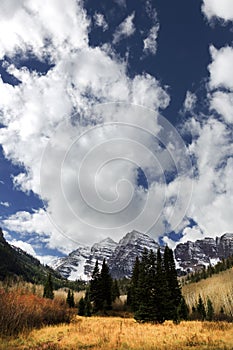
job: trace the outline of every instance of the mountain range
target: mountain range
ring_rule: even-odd
[[[113,241],[111,238],[107,238],[95,244],[91,247],[82,245],[66,257],[60,258],[50,265],[63,276],[71,280],[81,279],[86,280],[90,279],[96,260],[101,264],[104,258],[105,258],[109,266],[111,274],[114,278],[131,277],[131,275],[136,256],[141,256],[144,248],[151,249],[155,251],[159,248],[159,244],[154,239],[148,235],[134,230],[126,234],[118,243]],[[218,238],[206,238],[193,242],[189,241],[185,243],[178,244],[174,250],[174,254],[178,271],[182,274],[187,272],[194,271],[210,264],[215,264],[223,258],[225,258],[233,254],[233,233],[227,233]],[[164,247],[160,247],[162,253]]]
[[[7,242],[4,237],[0,228],[0,281],[9,276],[21,276],[27,281],[39,283],[43,283],[48,273],[52,274],[53,278],[57,285],[63,285],[67,279],[71,281],[81,280],[84,281],[90,280],[96,260],[101,264],[105,258],[109,266],[112,277],[117,278],[130,277],[131,275],[136,256],[141,256],[145,248],[155,251],[160,247],[162,254],[164,248],[157,243],[153,238],[146,234],[134,230],[126,234],[118,243],[110,238],[107,238],[91,246],[81,245],[75,250],[65,257],[55,259],[49,266],[42,265],[39,260],[26,253],[22,249],[15,247]],[[174,250],[174,255],[178,273],[183,274],[191,271],[195,271],[210,264],[214,265],[220,260],[233,254],[233,233],[226,233],[220,237],[199,239],[194,242],[179,243]]]

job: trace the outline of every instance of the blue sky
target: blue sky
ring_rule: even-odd
[[[109,236],[117,241],[130,230],[137,229],[173,246],[179,241],[195,240],[208,236],[214,237],[233,230],[232,212],[233,198],[232,176],[233,168],[232,126],[233,122],[233,58],[232,35],[233,6],[231,0],[178,0],[136,1],[118,0],[97,2],[68,0],[62,1],[3,0],[0,5],[0,97],[0,210],[0,220],[7,239],[46,262],[54,255],[66,254],[81,244],[91,244]]]

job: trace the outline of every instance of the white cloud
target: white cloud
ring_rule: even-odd
[[[103,31],[106,31],[108,29],[108,25],[105,19],[103,14],[95,12],[94,16],[93,16],[95,23],[96,26],[101,27],[102,27]]]
[[[153,4],[151,0],[147,0],[145,5],[145,9],[148,16],[150,18],[156,23],[157,21],[157,14],[156,10],[153,6]]]
[[[73,50],[82,48],[87,45],[88,39],[88,27],[89,23],[83,10],[79,3],[74,0],[68,0],[65,7],[61,1],[53,0],[46,0],[42,2],[38,0],[30,1],[32,0],[12,0],[10,1],[4,0],[0,2],[0,32],[5,34],[0,37],[0,57],[4,57],[4,55],[14,55],[17,51],[24,52],[29,49],[35,53],[37,57],[42,57],[47,54],[51,54],[53,59],[55,59],[66,50],[67,45],[73,46]],[[46,50],[46,41],[50,41],[50,48]]]
[[[57,260],[56,256],[46,255],[40,256],[42,255],[38,255],[33,247],[30,243],[21,240],[17,240],[15,239],[11,240],[9,236],[9,238],[8,243],[16,247],[21,249],[25,252],[29,254],[39,260],[42,264],[47,265],[48,265],[54,261],[56,258]]]
[[[203,0],[202,10],[208,19],[210,20],[214,17],[217,17],[222,19],[225,21],[232,21],[233,19],[233,5],[232,0],[220,0],[222,1],[216,0]]]
[[[231,213],[231,208],[233,204],[233,188],[231,179],[233,150],[232,139],[232,134],[229,128],[222,121],[210,117],[205,123],[200,122],[199,133],[190,146],[190,150],[192,153],[196,162],[197,174],[193,184],[193,193],[191,205],[188,212],[188,216],[193,218],[198,224],[205,236],[212,236],[220,235],[226,232],[232,232],[233,223]]]
[[[115,44],[119,42],[121,40],[132,35],[135,31],[136,29],[133,22],[135,15],[134,11],[132,14],[127,17],[126,18],[117,28],[113,36],[113,43]]]
[[[212,58],[212,62],[208,67],[210,74],[210,83],[209,81],[210,88],[218,88],[222,87],[233,90],[233,47],[226,46],[218,50],[213,46],[210,47],[210,51]]]
[[[37,258],[36,252],[35,251],[31,244],[30,244],[26,242],[21,240],[17,240],[13,239],[13,240],[9,242],[11,244],[21,249],[27,253],[31,255],[36,258]]]
[[[232,129],[230,124],[233,120],[232,110],[233,106],[232,91],[233,87],[232,82],[233,77],[232,73],[233,69],[233,50],[229,45],[218,50],[211,46],[210,50],[212,58],[212,62],[208,67],[210,74],[209,83],[207,86],[207,96],[209,105],[211,112],[214,110],[223,117],[219,118],[216,114],[208,116],[197,115],[187,121],[186,126],[194,136],[193,142],[190,146],[196,168],[196,177],[193,184],[194,188],[191,206],[188,214],[197,222],[204,236],[208,236],[212,237],[233,231],[233,224],[231,212],[231,208],[233,204],[233,188],[231,179],[233,159]],[[194,234],[189,230],[187,235],[183,237],[182,241],[189,238],[191,233],[191,238],[195,239],[198,235]],[[191,108],[192,106],[192,97],[191,99]]]
[[[0,40],[0,53],[12,56],[20,48],[25,56],[30,48],[36,57],[51,56],[55,65],[45,76],[11,65],[6,69],[23,83],[14,87],[0,81],[1,109],[1,123],[6,126],[0,129],[0,139],[5,155],[14,162],[25,166],[25,171],[14,178],[15,187],[26,192],[32,191],[44,200],[49,218],[43,208],[31,213],[19,212],[4,220],[4,225],[7,229],[21,233],[37,234],[49,248],[55,248],[67,253],[77,246],[77,242],[92,243],[108,235],[117,240],[130,229],[148,230],[156,239],[170,228],[184,227],[186,210],[196,221],[205,234],[219,234],[232,229],[232,215],[230,211],[232,199],[232,162],[230,158],[232,151],[229,132],[223,123],[211,117],[207,122],[191,119],[185,126],[195,131],[195,140],[189,148],[197,161],[198,175],[194,182],[194,198],[189,208],[189,198],[193,183],[190,173],[191,167],[186,158],[187,153],[178,136],[160,115],[163,108],[169,104],[169,96],[157,80],[149,74],[143,74],[130,78],[127,74],[127,63],[116,56],[109,46],[92,48],[88,46],[89,21],[80,4],[74,1],[67,1],[65,9],[56,1],[41,2],[25,0],[23,4],[17,1],[11,8],[11,2],[1,2],[0,7],[4,5],[5,16],[1,11],[0,29],[10,34]],[[212,62],[210,66],[210,89],[221,87],[232,88],[231,66],[231,48],[212,50]],[[115,43],[135,32],[134,13],[121,23],[114,35]],[[144,170],[149,182],[148,191],[137,186],[137,166]],[[213,94],[212,107],[230,120],[229,109],[221,97],[224,107],[215,99],[219,96]],[[172,173],[177,166],[179,175],[166,187],[163,176],[165,170]],[[186,98],[186,109],[193,107],[195,96],[188,91]],[[127,103],[148,106],[148,110]],[[30,23],[30,34],[23,23]],[[78,175],[82,185],[80,190]],[[120,104],[107,104],[116,101]],[[120,214],[115,216],[114,210]],[[51,44],[45,43],[46,38]],[[75,110],[77,114],[71,117]]]
[[[228,93],[219,91],[215,91],[210,98],[210,100],[211,108],[215,110],[221,115],[222,115],[226,122],[227,123],[233,123],[233,93]]]
[[[166,236],[163,239],[164,243],[168,245],[170,248],[175,249],[175,248],[178,244],[187,242],[188,241],[194,242],[199,239],[203,239],[205,236],[202,230],[198,226],[195,226],[191,227],[185,227],[183,231],[182,232],[183,235],[179,241],[175,241],[171,239]]]
[[[147,37],[143,40],[144,47],[143,50],[146,54],[151,54],[155,55],[155,54],[157,50],[157,38],[159,29],[159,25],[154,25],[150,30]]]
[[[195,94],[190,92],[191,91],[187,91],[184,103],[184,112],[191,111],[192,111],[195,106],[196,102],[197,102],[197,98]]]
[[[10,205],[10,203],[6,201],[4,202],[0,202],[0,206],[1,205],[5,207],[9,207]]]
[[[0,81],[1,103],[1,123],[6,126],[0,129],[0,139],[6,157],[24,166],[25,170],[13,178],[15,187],[26,192],[32,191],[40,196],[45,202],[51,223],[44,210],[40,209],[32,213],[18,212],[4,221],[4,225],[7,229],[20,233],[23,237],[25,233],[33,235],[37,234],[49,248],[56,248],[64,252],[68,252],[77,246],[77,242],[92,243],[107,235],[119,240],[125,232],[135,228],[145,231],[157,220],[156,228],[150,230],[156,238],[165,231],[163,207],[166,187],[162,180],[162,168],[172,170],[174,166],[174,160],[179,163],[183,157],[179,154],[171,156],[175,149],[171,136],[173,132],[169,127],[158,122],[159,110],[169,105],[169,97],[158,81],[148,74],[138,75],[131,79],[127,75],[127,63],[118,59],[110,49],[88,46],[87,36],[89,23],[82,9],[72,1],[67,2],[65,13],[56,2],[49,5],[48,11],[30,12],[30,17],[24,9],[39,6],[39,2],[25,1],[25,7],[19,8],[19,13],[14,13],[14,23],[21,30],[21,16],[25,17],[29,16],[31,21],[41,25],[31,26],[31,36],[40,38],[31,45],[31,38],[26,36],[15,36],[15,42],[5,50],[7,54],[13,55],[19,46],[26,54],[29,47],[37,57],[41,57],[41,52],[54,58],[54,66],[45,76],[29,71],[25,68],[17,69],[13,64],[7,67],[9,72],[20,80],[21,84],[13,87]],[[98,209],[94,212],[82,198],[77,188],[77,171],[84,163],[85,156],[90,150],[91,162],[87,163],[82,189],[89,200],[100,209],[101,205],[109,210],[118,210],[121,205],[127,209],[118,215],[101,215]],[[54,7],[59,13],[61,24],[71,15],[72,22],[62,34],[53,27],[47,18]],[[148,192],[137,186],[137,174],[136,169],[139,165],[144,169],[151,183]],[[120,37],[128,35],[134,31],[133,21],[134,13],[118,28]],[[160,131],[165,144],[169,141],[168,149],[162,150],[151,134],[158,135]],[[70,117],[74,109],[77,109],[76,124],[72,123]],[[121,104],[105,104],[94,107],[97,102],[105,103],[119,100]],[[128,105],[128,103],[147,106],[154,111]],[[47,33],[50,37],[51,45],[47,45],[43,40]],[[102,126],[110,122],[116,123],[109,128]],[[96,131],[91,132],[92,125],[97,125]],[[110,161],[109,165],[104,166],[106,158]],[[132,201],[127,205],[133,192]],[[120,159],[112,161],[117,155]],[[125,123],[134,125],[129,127]]]

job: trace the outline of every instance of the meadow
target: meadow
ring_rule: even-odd
[[[220,350],[233,350],[233,324],[224,322],[199,322],[195,321],[183,322],[177,325],[168,320],[163,324],[141,324],[136,322],[133,318],[105,317],[91,317],[91,318],[75,316],[72,322],[68,325],[47,326],[29,333],[22,333],[16,338],[2,339],[0,347],[1,350],[17,349],[24,350],[68,350],[87,349],[118,350],[173,350],[192,349],[199,350],[203,349]]]
[[[94,316],[90,317],[83,317],[77,316],[77,309],[68,310],[64,303],[67,295],[67,290],[56,290],[54,301],[42,299],[43,287],[23,282],[10,286],[0,284],[1,293],[0,316],[0,325],[13,331],[10,337],[4,333],[4,327],[0,340],[0,350],[66,350],[87,349],[118,350],[184,350],[188,349],[203,350],[233,350],[233,323],[223,321],[219,322],[183,321],[178,324],[168,321],[162,324],[139,323],[134,320],[132,316],[124,307],[126,297],[122,296],[114,306],[114,310],[110,312],[111,316],[107,317]],[[233,268],[205,280],[183,286],[182,292],[190,309],[197,303],[200,294],[206,303],[208,296],[212,300],[215,312],[219,313],[222,306],[226,315],[233,315]],[[84,293],[84,292],[74,292],[76,305]],[[16,328],[19,323],[21,325],[20,332],[15,332],[13,327],[12,320]],[[6,315],[6,320],[1,319]],[[25,326],[22,326],[23,321]]]

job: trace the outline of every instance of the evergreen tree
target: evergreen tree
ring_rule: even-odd
[[[72,289],[71,294],[71,302],[70,303],[71,307],[75,307],[74,296],[74,292]]]
[[[90,293],[89,289],[86,290],[85,299],[85,316],[90,317],[92,313],[92,307],[90,299]]]
[[[160,249],[158,249],[157,254],[157,272],[156,276],[155,295],[155,303],[154,303],[156,307],[157,321],[160,323],[164,322],[166,319],[170,319],[170,317],[171,311],[170,313],[171,305],[170,299],[171,295],[170,292],[168,288],[168,283],[166,278],[167,276],[166,274],[164,265],[161,254]]]
[[[90,295],[90,301],[94,302],[93,303],[93,311],[96,312],[102,309],[103,307],[103,302],[101,285],[101,281],[98,263],[98,261],[96,261],[94,269],[92,274],[92,278],[90,282],[90,291],[89,289]]]
[[[106,262],[104,258],[102,266],[101,271],[102,272],[99,272],[98,261],[96,262],[95,266],[90,283],[90,299],[93,303],[93,311],[96,312],[103,310],[107,310],[111,309],[112,305],[112,280],[107,263]]]
[[[102,299],[102,309],[107,310],[111,309],[112,305],[112,280],[111,276],[109,272],[109,268],[107,264],[105,259],[104,258],[100,275],[100,284]]]
[[[66,302],[69,306],[71,308],[75,306],[74,299],[74,293],[72,289],[72,292],[69,288],[67,295]]]
[[[206,312],[204,304],[202,299],[200,295],[199,294],[199,298],[197,307],[197,311],[200,319],[203,320],[206,318]]]
[[[164,266],[167,284],[168,291],[167,292],[169,301],[167,304],[167,313],[166,317],[175,321],[177,320],[177,309],[181,302],[181,298],[182,298],[180,287],[178,282],[176,268],[172,250],[167,246],[165,247],[164,256]]]
[[[136,297],[136,302],[135,319],[141,321],[148,321],[152,319],[152,311],[153,307],[152,302],[152,294],[151,281],[149,277],[150,263],[148,250],[145,249],[142,255],[142,257],[139,265],[139,269],[138,284],[135,297]]]
[[[208,321],[212,321],[213,319],[214,312],[213,305],[210,299],[208,297],[207,302],[207,307],[206,318]]]
[[[136,257],[132,273],[132,276],[129,288],[128,287],[127,299],[127,303],[130,307],[133,312],[135,312],[138,308],[138,286],[139,276],[140,266],[140,262],[138,257]]]
[[[114,301],[118,298],[120,297],[120,292],[117,280],[115,279],[112,284],[112,301]]]
[[[169,319],[176,321],[179,319],[187,319],[188,315],[188,309],[184,299],[183,299],[177,277],[173,255],[172,251],[166,246],[163,259],[159,248],[156,255],[152,250],[149,252],[145,249],[140,260],[137,257],[133,270],[130,286],[128,291],[127,300],[128,304],[134,312],[135,319],[142,321],[159,322],[161,323]]]
[[[71,292],[69,288],[67,295],[66,302],[69,306],[70,308],[70,304]]]
[[[44,289],[43,296],[44,298],[48,298],[52,299],[54,298],[53,285],[51,274],[50,272],[47,277],[46,281],[44,285]]]
[[[85,316],[85,302],[83,297],[82,297],[79,302],[78,305],[78,315],[81,316]]]
[[[189,311],[189,310],[184,298],[182,296],[181,299],[179,306],[178,307],[177,313],[178,315],[178,320],[186,320],[188,319]]]

